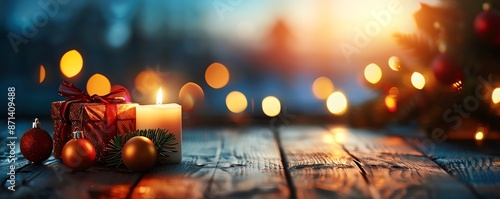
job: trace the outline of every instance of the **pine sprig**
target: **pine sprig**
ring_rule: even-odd
[[[143,136],[151,139],[155,146],[158,152],[157,160],[162,160],[169,157],[169,155],[177,152],[175,145],[179,144],[175,142],[176,138],[174,134],[168,132],[168,130],[162,129],[145,129],[143,130],[138,130],[127,133],[124,135],[117,135],[111,139],[106,149],[107,150],[106,161],[106,166],[113,167],[117,168],[123,164],[122,155],[122,151],[123,147],[127,141],[136,136]]]
[[[409,34],[395,33],[393,36],[395,37],[397,42],[405,48],[411,50],[413,54],[416,58],[417,56],[419,62],[426,65],[431,62],[431,61],[435,56],[437,52],[437,49],[431,39],[428,38],[421,34]]]

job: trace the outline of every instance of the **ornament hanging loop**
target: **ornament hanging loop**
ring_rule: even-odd
[[[35,118],[33,123],[32,124],[32,128],[40,128],[41,126],[41,124],[38,118]]]
[[[73,139],[80,139],[84,138],[84,136],[83,131],[77,130],[73,132]]]

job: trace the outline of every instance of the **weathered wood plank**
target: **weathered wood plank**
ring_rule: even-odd
[[[278,147],[270,131],[266,129],[225,129],[185,133],[183,137],[184,144],[183,148],[183,160],[181,164],[161,166],[147,175],[141,180],[133,191],[132,198],[215,198],[252,198],[256,197],[273,198],[288,197],[289,191],[281,161]]]
[[[139,179],[140,174],[135,174],[123,169],[109,170],[111,169],[100,167],[93,167],[84,172],[71,172],[58,160],[50,159],[42,164],[31,164],[18,171],[16,175],[16,192],[11,192],[1,191],[0,195],[4,197],[15,198],[65,198],[69,196],[73,198],[126,198],[132,184]],[[3,187],[9,186],[8,182],[4,182]]]
[[[455,176],[463,182],[469,184],[472,188],[476,190],[477,195],[483,198],[500,198],[500,152],[498,149],[498,143],[492,142],[487,142],[479,144],[472,140],[448,140],[444,143],[436,144],[430,147],[421,140],[415,139],[411,139],[410,142],[422,151],[426,151],[428,156],[449,173],[454,176]]]
[[[374,186],[382,198],[441,198],[445,197],[454,198],[474,198],[474,194],[463,184],[451,176],[429,159],[426,157],[403,155],[397,155],[370,153],[370,154],[355,152],[350,153],[361,161],[360,166],[366,173],[369,183]]]
[[[140,174],[135,174],[124,169],[112,169],[101,167],[93,167],[85,172],[79,172],[73,173],[60,162],[52,157],[42,163],[35,164],[31,163],[24,158],[20,152],[19,141],[25,131],[31,127],[31,121],[27,121],[19,120],[16,126],[18,139],[16,144],[17,160],[15,164],[16,168],[15,183],[16,192],[9,191],[7,187],[12,185],[2,176],[2,183],[0,193],[0,198],[66,198],[70,196],[73,198],[126,198],[131,186],[139,179]],[[0,163],[0,171],[6,175],[7,171],[3,172],[11,165],[5,160],[5,153]],[[42,125],[48,132],[52,132],[50,125]],[[6,135],[7,131],[1,134]]]
[[[31,163],[23,157],[20,153],[19,143],[24,131],[25,131],[31,127],[32,123],[28,121],[18,121],[16,125],[16,135],[17,139],[7,139],[7,135],[9,135],[8,128],[4,125],[0,125],[1,132],[0,141],[1,145],[0,146],[1,155],[0,153],[0,174],[2,175],[0,178],[1,182],[6,181],[10,176],[5,174],[11,171],[9,167],[14,166],[16,171],[20,170],[23,167]],[[11,150],[10,146],[6,146],[12,141],[16,142],[13,150],[15,154],[14,156],[11,156]],[[10,160],[15,159],[15,162]]]
[[[369,153],[381,153],[407,155],[423,156],[423,154],[410,145],[406,143],[404,139],[398,136],[387,135],[380,132],[373,131],[360,129],[347,129],[341,126],[327,126],[328,130],[332,133],[336,141],[343,145],[347,151],[355,151]]]
[[[356,159],[357,165],[362,171],[368,182],[370,187],[374,187],[377,192],[372,192],[374,197],[389,198],[440,198],[444,197],[461,198],[471,198],[475,195],[464,185],[444,171],[441,167],[433,162],[419,151],[415,149],[403,139],[397,136],[388,135],[378,132],[343,128],[343,127],[330,127],[326,127],[336,137],[341,137],[341,139],[335,139],[339,145],[343,145],[352,157]]]
[[[227,130],[222,132],[224,141],[218,165],[214,175],[213,183],[208,192],[208,197],[249,198],[287,198],[290,193],[286,179],[282,163],[278,145],[271,131],[267,128],[250,128],[241,130]]]
[[[134,184],[139,181],[142,174],[138,173],[134,173],[125,168],[114,169],[102,167],[93,167],[85,172],[69,173],[64,165],[59,161],[52,158],[43,164],[32,164],[27,166],[16,174],[16,185],[20,186],[16,192],[12,193],[5,191],[7,189],[2,189],[0,196],[6,196],[16,198],[66,198],[70,196],[73,198],[126,198]],[[199,168],[206,166],[210,177],[214,173],[213,165],[211,169],[207,162],[215,162],[212,160],[205,160],[211,156],[215,156],[214,151],[206,150],[202,142],[195,142],[200,138],[212,136],[206,133],[196,134],[191,140],[188,128],[188,138],[185,147],[187,151],[193,152],[192,155],[184,156],[184,160],[194,163],[189,165],[172,165],[158,166],[155,170],[161,169],[178,171],[182,175],[196,176],[203,172],[203,170],[199,172],[189,166],[193,166]],[[168,186],[173,176],[169,176],[165,183],[159,185],[163,186]],[[156,183],[163,178],[152,179]],[[184,179],[185,182],[194,181],[193,179]],[[145,193],[143,189],[136,189],[141,193]],[[179,196],[180,192],[176,192],[176,196]],[[219,139],[216,135],[213,140]],[[187,191],[192,192],[194,188]],[[199,192],[203,193],[204,189]],[[197,173],[192,175],[189,173]]]
[[[297,198],[372,198],[369,188],[351,156],[340,145],[336,143],[336,139],[333,134],[324,128],[315,126],[289,126],[280,129],[280,143],[286,157],[285,166],[290,173],[297,196]]]
[[[221,151],[222,145],[222,136],[215,129],[199,130],[189,130],[185,129],[183,133],[183,158],[181,164],[155,166],[154,170],[145,175],[135,187],[132,192],[131,198],[205,198],[205,192],[209,186],[211,180],[214,174]]]
[[[6,180],[10,180],[10,175],[8,175],[6,174],[11,172],[11,166],[15,167],[14,168],[15,173],[25,166],[27,166],[30,162],[23,157],[20,153],[17,153],[14,161],[10,162],[9,163],[9,159],[12,159],[8,157],[10,154],[5,154],[2,156],[0,156],[0,174],[4,175],[1,177],[0,178],[1,181],[0,182],[5,182]]]

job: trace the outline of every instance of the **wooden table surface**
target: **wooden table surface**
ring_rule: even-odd
[[[71,172],[58,160],[51,158],[41,164],[30,164],[19,153],[16,165],[16,192],[8,191],[7,171],[10,164],[6,160],[7,150],[3,144],[4,150],[0,164],[0,172],[3,186],[0,192],[0,198],[214,198],[426,198],[500,198],[500,151],[497,143],[484,142],[480,145],[472,141],[448,140],[442,143],[438,143],[412,132],[395,129],[376,131],[351,129],[340,126],[317,125],[299,126],[289,125],[272,130],[265,126],[190,128],[185,128],[183,132],[183,162],[175,165],[159,165],[147,173],[134,173],[124,168],[112,169],[100,166],[95,166],[84,172]],[[4,137],[7,132],[2,132],[2,143],[8,143]]]

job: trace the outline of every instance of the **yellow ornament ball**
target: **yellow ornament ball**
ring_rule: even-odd
[[[122,160],[126,167],[133,171],[137,172],[141,172],[146,171],[150,169],[155,166],[157,155],[157,150],[153,142],[149,138],[142,136],[135,136],[126,142],[122,150]]]

